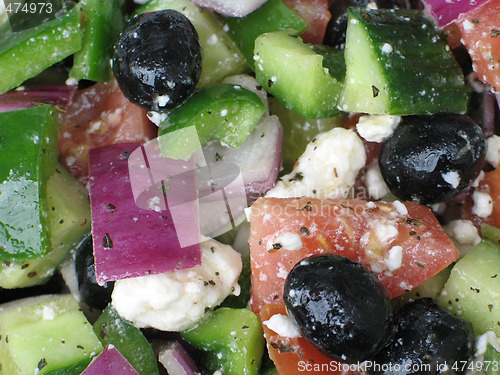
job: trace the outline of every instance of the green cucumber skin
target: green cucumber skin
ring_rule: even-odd
[[[467,108],[467,96],[462,71],[452,55],[443,33],[437,30],[431,21],[426,18],[422,12],[414,10],[391,10],[367,11],[361,8],[348,8],[349,19],[348,36],[346,43],[347,74],[346,91],[351,90],[351,98],[343,103],[343,109],[352,111],[396,115],[429,114],[441,112],[465,113]],[[377,82],[363,81],[363,93],[371,93],[372,97],[366,100],[374,103],[367,108],[356,108],[352,99],[356,94],[356,70],[362,70],[367,63],[356,58],[358,41],[353,37],[359,33],[350,33],[349,28],[363,27],[375,61],[367,62],[377,66],[386,82],[379,87]],[[385,99],[386,103],[377,103]],[[387,94],[386,99],[383,94]]]
[[[444,309],[465,319],[472,323],[476,335],[480,335],[488,331],[493,331],[500,337],[500,306],[498,302],[500,298],[500,247],[488,241],[483,241],[472,249],[461,259],[453,267],[449,278],[444,287],[442,292],[437,301]]]
[[[307,23],[292,10],[281,0],[268,0],[255,11],[244,17],[225,17],[223,18],[229,28],[229,32],[237,42],[249,66],[255,71],[254,60],[254,47],[256,38],[260,35],[265,33],[285,30],[294,35],[298,35],[308,27]]]
[[[188,342],[196,347],[205,351],[202,363],[210,373],[218,370],[227,375],[258,375],[261,364],[265,343],[261,323],[257,315],[247,309],[237,309],[222,307],[209,314],[193,329],[181,332],[181,336]]]

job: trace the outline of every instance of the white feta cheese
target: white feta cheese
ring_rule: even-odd
[[[475,191],[472,196],[473,200],[473,204],[472,213],[480,217],[487,217],[491,215],[493,210],[493,202],[491,196],[485,192]]]
[[[275,250],[282,249],[292,251],[296,251],[302,249],[303,245],[300,234],[295,233],[287,232],[280,235],[273,240],[269,240],[266,247],[270,250],[277,249]]]
[[[341,128],[335,128],[329,131],[321,133],[307,145],[305,152],[298,159],[296,165],[290,174],[283,176],[265,196],[272,197],[299,197],[306,196],[324,199],[347,197],[355,181],[359,170],[365,165],[366,159],[365,149],[362,140],[354,131]]]
[[[367,169],[365,176],[365,181],[368,191],[370,198],[375,199],[380,199],[389,193],[390,191],[385,182],[380,171],[378,164],[377,164]]]
[[[500,136],[495,135],[491,135],[487,140],[487,145],[486,158],[485,156],[486,161],[492,165],[496,168],[500,166]]]
[[[230,294],[239,294],[240,290],[238,280],[242,267],[241,255],[230,247],[210,239],[201,243],[202,253],[202,261],[201,265],[188,269],[140,277],[124,279],[116,281],[112,295],[112,304],[120,315],[140,328],[151,327],[165,331],[181,331],[193,327],[204,315],[206,310],[217,306]]]
[[[388,257],[386,260],[386,264],[390,272],[400,268],[402,264],[403,250],[402,246],[394,246],[389,250]]]
[[[461,179],[459,173],[456,171],[447,171],[446,173],[442,173],[442,177],[444,181],[451,185],[453,188],[457,188],[459,186]]]
[[[271,330],[279,335],[283,337],[293,338],[302,337],[295,323],[288,316],[280,314],[276,314],[271,316],[269,320],[264,321],[263,324],[267,326]]]
[[[463,255],[480,242],[481,238],[477,229],[473,223],[469,220],[457,219],[459,220],[454,220],[444,226],[444,230],[459,250],[462,256]]]
[[[368,115],[366,116],[361,116],[358,121],[356,128],[360,136],[366,140],[372,142],[382,142],[386,139],[391,136],[395,128],[397,127],[401,120],[401,116],[379,115]]]

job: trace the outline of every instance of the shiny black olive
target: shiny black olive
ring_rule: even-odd
[[[145,13],[135,17],[130,21],[122,32],[114,48],[113,67],[113,72],[121,89],[126,97],[132,102],[148,110],[161,111],[166,111],[178,106],[193,92],[201,74],[201,47],[197,33],[192,24],[182,13],[170,9],[157,12]]]
[[[450,114],[439,114],[430,116],[421,115],[404,117],[390,138],[385,141],[380,152],[379,164],[382,175],[391,192],[401,200],[412,200],[422,204],[431,204],[448,200],[456,196],[473,182],[479,174],[484,163],[486,148],[484,136],[480,127],[470,117]]]
[[[89,236],[77,247],[75,261],[75,267],[77,276],[79,292],[82,302],[91,307],[102,310],[108,305],[111,300],[111,294],[114,286],[114,282],[107,282],[102,286],[97,284],[95,272],[93,249],[92,240],[92,236]]]
[[[352,362],[365,360],[386,344],[393,332],[393,311],[385,289],[374,274],[361,264],[340,255],[328,254],[309,257],[296,264],[287,277],[284,289],[284,300],[290,315],[297,323],[303,336],[320,350],[332,358]]]
[[[402,375],[427,375],[442,374],[453,375],[464,374],[467,369],[467,363],[472,357],[474,353],[474,335],[472,325],[468,322],[450,314],[440,307],[431,298],[423,298],[407,304],[396,314],[395,319],[397,326],[395,336],[370,362],[367,373],[371,375],[391,375],[395,374]]]
[[[327,26],[324,41],[324,43],[333,47],[344,48],[346,38],[347,20],[348,22],[347,9],[350,7],[361,7],[366,8],[369,6],[375,6],[379,9],[391,9],[396,8],[396,3],[392,0],[336,0],[332,6],[329,9],[331,16],[330,20]]]

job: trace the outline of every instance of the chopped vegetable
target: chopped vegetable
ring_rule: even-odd
[[[76,85],[46,85],[48,86],[26,87],[22,87],[22,89],[6,93],[0,96],[0,112],[6,112],[35,106],[41,104],[50,104],[65,109],[69,106],[76,90]]]
[[[166,347],[162,348],[159,354],[159,361],[163,364],[169,375],[195,375],[199,374],[197,367],[190,355],[186,351],[178,341],[174,341],[176,342],[168,343]]]
[[[101,375],[105,374],[110,375],[124,375],[131,374],[129,375],[139,374],[113,345],[108,345],[97,357],[96,356],[81,375]]]
[[[182,248],[169,206],[161,191],[149,197],[149,209],[139,208],[134,197],[130,180],[133,176],[129,176],[129,156],[140,146],[137,144],[119,144],[93,149],[89,151],[90,191],[92,218],[92,229],[97,282],[102,283],[111,280],[155,274],[192,267],[200,263],[201,259],[199,243]],[[196,202],[193,201],[188,223],[176,224],[182,226],[188,224],[193,231],[198,231],[196,207]],[[138,172],[142,172],[140,165],[147,165],[141,159],[136,166]],[[151,182],[150,188],[156,189],[157,185]],[[143,172],[148,173],[146,168]]]
[[[245,0],[244,2],[240,1],[228,0],[192,0],[192,2],[200,6],[207,7],[212,9],[221,14],[232,17],[243,17],[254,11],[268,0]]]
[[[475,9],[480,7],[484,4],[489,2],[491,0],[423,0],[423,2],[436,21],[439,27],[444,27],[457,20],[461,19],[462,17]]]

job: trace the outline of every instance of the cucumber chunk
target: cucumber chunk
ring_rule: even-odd
[[[367,10],[360,8],[348,8],[349,19],[346,37],[345,56],[347,70],[341,108],[346,111],[396,115],[429,114],[441,112],[465,113],[467,108],[467,96],[462,71],[452,55],[443,33],[437,30],[432,22],[426,18],[422,12],[414,10]]]
[[[492,330],[500,337],[500,247],[487,241],[483,241],[477,245],[455,264],[441,294],[436,301],[450,312],[472,322],[476,336]]]
[[[188,0],[151,0],[137,9],[134,15],[166,9],[172,9],[183,13],[192,23],[198,34],[202,48],[202,72],[197,87],[203,87],[212,85],[218,83],[227,76],[247,72],[249,69],[241,52],[234,41],[224,30],[224,26],[216,13],[209,9],[200,7]]]
[[[264,339],[260,320],[254,313],[247,309],[233,309],[224,307],[216,310],[193,329],[181,332],[183,338],[196,347],[206,351],[205,355],[200,362],[212,373],[217,370],[227,375],[258,375],[264,350]]]
[[[47,181],[53,173],[57,162],[57,149],[58,115],[55,109],[49,106],[40,106],[16,111],[0,113],[0,261],[19,261],[40,257],[46,254],[51,248],[51,241],[48,229],[48,215],[49,207],[46,199]]]
[[[90,206],[88,194],[82,184],[78,181],[62,166],[58,165],[51,177],[47,182],[46,193],[47,199],[49,224],[48,225],[52,246],[51,250],[44,256],[40,258],[21,261],[0,262],[0,287],[9,289],[27,287],[41,284],[47,281],[64,261],[68,259],[71,253],[90,231]]]
[[[10,375],[23,374],[54,374],[76,375],[81,373],[95,356],[99,354],[103,348],[75,299],[70,295],[52,296],[36,297],[25,300],[17,301],[4,305],[0,309],[0,325],[1,329],[0,352],[1,373]]]
[[[255,42],[255,71],[257,80],[265,90],[281,101],[289,108],[306,118],[312,119],[332,117],[340,114],[339,106],[343,85],[344,68],[342,55],[335,57],[333,51],[327,60],[329,68],[325,67],[323,63],[324,57],[316,52],[309,46],[303,43],[302,39],[286,31],[277,31],[260,35]]]

